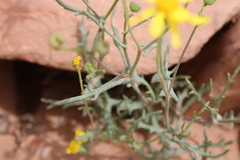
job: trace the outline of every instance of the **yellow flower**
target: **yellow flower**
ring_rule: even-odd
[[[81,141],[74,140],[70,140],[72,141],[70,142],[68,148],[66,149],[66,153],[69,154],[74,154],[78,153],[80,148],[82,144]]]
[[[180,34],[178,27],[179,22],[180,23],[185,22],[195,25],[201,25],[206,23],[210,20],[207,17],[194,15],[187,11],[181,4],[181,2],[188,2],[192,0],[146,0],[154,4],[153,6],[147,9],[141,13],[141,14],[130,19],[130,24],[135,24],[152,16],[154,16],[154,17],[151,22],[149,27],[150,33],[153,37],[157,38],[163,35],[164,31],[168,26],[171,31],[172,41],[172,47],[176,48],[180,47],[181,43],[181,39]]]
[[[74,154],[79,153],[80,147],[81,149],[82,144],[88,141],[88,139],[78,140],[78,137],[83,136],[86,134],[85,132],[78,128],[75,130],[75,139],[70,141],[68,148],[66,149],[66,153],[69,154]]]
[[[81,136],[84,136],[86,133],[80,129],[78,127],[75,131],[75,137],[76,139]],[[84,139],[80,141],[83,143],[89,141],[87,140],[89,139]]]
[[[79,56],[78,56],[74,58],[72,62],[72,64],[73,68],[79,70],[77,69],[81,70],[82,68],[82,58]]]

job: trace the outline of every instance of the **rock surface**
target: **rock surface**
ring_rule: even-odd
[[[79,39],[80,35],[77,29],[80,26],[81,16],[75,17],[73,12],[65,10],[54,1],[53,0],[39,1],[34,1],[24,0],[18,1],[16,0],[0,1],[0,11],[1,15],[0,20],[1,27],[0,34],[0,59],[16,60],[22,60],[46,66],[69,70],[71,70],[71,60],[78,54],[73,52],[68,52],[62,51],[58,52],[50,48],[48,44],[49,37],[56,32],[61,33],[66,37],[69,47],[74,47],[80,41]],[[207,25],[200,27],[196,34],[194,39],[191,44],[184,59],[186,61],[194,57],[208,40],[228,21],[240,10],[240,1],[232,0],[225,0],[223,1],[218,1],[212,6],[206,7],[204,14],[211,17],[212,21]],[[103,60],[107,65],[114,70],[120,72],[124,69],[124,66],[121,57],[116,48],[112,47],[109,55]],[[155,56],[153,52],[146,57],[141,59],[138,67],[138,71],[147,74],[154,73],[156,68],[155,63]],[[92,7],[101,15],[105,14],[107,10],[111,5],[113,1],[97,1],[91,0]],[[141,27],[136,29],[135,33],[140,42],[149,42],[153,39],[148,36],[148,27],[146,24]],[[123,23],[121,3],[117,10],[115,22],[116,26],[121,29]],[[89,38],[89,46],[93,40],[93,36],[97,29],[93,22],[88,22],[85,27],[91,31]],[[196,14],[202,4],[202,0],[194,0],[189,6],[191,11]],[[133,62],[136,56],[135,47],[133,41],[129,39],[129,47],[128,52],[130,58]],[[193,26],[185,25],[180,27],[183,29],[183,44],[185,43]],[[180,50],[176,51],[174,50],[170,56],[170,65],[176,64],[180,55]],[[65,2],[80,8],[84,8],[85,6],[81,0],[77,1],[69,0]],[[145,8],[150,4],[142,0],[138,2]],[[110,37],[106,36],[107,41],[112,44],[113,43]],[[109,21],[107,21],[106,27],[109,28]]]

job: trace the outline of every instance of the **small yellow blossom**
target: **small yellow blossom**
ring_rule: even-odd
[[[81,149],[82,144],[88,141],[88,139],[78,140],[78,137],[83,136],[86,134],[85,132],[78,128],[75,130],[75,139],[70,141],[68,148],[66,149],[66,153],[69,154],[74,154],[79,153],[80,147]]]
[[[68,148],[66,149],[66,153],[69,154],[74,154],[78,153],[80,148],[82,144],[81,141],[74,140],[70,140],[72,141],[70,142]]]
[[[79,56],[78,56],[74,58],[72,62],[72,65],[74,69],[79,70],[77,69],[81,70],[82,68],[82,58]]]
[[[82,136],[84,136],[86,133],[79,128],[78,127],[75,131],[75,138]],[[89,141],[87,140],[89,139],[84,139],[80,141],[83,143]]]
[[[189,2],[192,0],[146,0],[153,3],[153,6],[147,9],[141,13],[141,14],[130,19],[130,24],[135,24],[152,16],[154,16],[150,24],[149,30],[151,35],[156,38],[161,37],[164,32],[164,31],[168,26],[172,34],[171,33],[172,42],[171,42],[173,47],[176,48],[180,47],[181,43],[181,38],[178,26],[179,23],[185,22],[189,23],[193,25],[201,25],[206,23],[210,20],[207,17],[194,15],[187,11],[181,4],[183,2]]]

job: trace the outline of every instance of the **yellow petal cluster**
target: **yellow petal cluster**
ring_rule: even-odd
[[[72,62],[72,67],[77,70],[81,70],[82,68],[82,58],[79,56],[78,56],[74,58]]]
[[[71,140],[67,149],[66,148],[66,153],[69,154],[74,154],[78,153],[82,144],[82,143],[76,140]]]
[[[78,137],[83,136],[86,134],[85,132],[78,128],[75,130],[75,139],[70,141],[68,148],[66,149],[66,153],[69,154],[74,154],[79,153],[80,147],[81,149],[82,144],[88,141],[88,139],[78,140]]]
[[[188,2],[192,0],[146,0],[153,4],[153,6],[147,9],[140,14],[130,19],[130,22],[132,25],[151,17],[154,16],[151,22],[150,21],[149,31],[151,35],[155,38],[162,36],[166,28],[168,27],[171,32],[171,36],[172,40],[171,43],[174,48],[176,48],[180,47],[181,43],[181,38],[178,26],[179,23],[189,23],[193,25],[202,25],[208,22],[209,18],[202,16],[195,15],[186,10],[181,4],[183,2]]]
[[[78,127],[75,131],[75,136],[76,138],[82,136],[83,136],[87,133],[83,131],[79,128]],[[89,139],[84,139],[80,141],[83,143],[89,141],[87,140]]]

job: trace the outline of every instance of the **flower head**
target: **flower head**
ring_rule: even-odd
[[[74,154],[78,153],[82,144],[80,141],[75,140],[71,140],[71,142],[69,144],[68,148],[66,149],[66,153],[69,154]]]
[[[78,56],[74,58],[72,62],[72,65],[74,69],[79,70],[77,69],[81,70],[82,68],[82,58],[79,56]]]
[[[74,154],[79,153],[80,149],[82,146],[82,144],[88,141],[88,139],[78,140],[78,137],[84,136],[86,133],[80,129],[78,127],[75,131],[75,139],[70,141],[68,148],[66,149],[66,153],[69,154]]]
[[[86,135],[86,132],[83,131],[79,128],[78,127],[75,131],[75,138],[77,139],[79,137]],[[87,140],[89,139],[84,139],[80,141],[83,143],[89,141]]]
[[[188,2],[192,0],[146,0],[153,3],[153,6],[147,9],[141,13],[141,14],[130,19],[130,24],[135,24],[141,21],[151,17],[154,16],[154,17],[150,23],[150,28],[149,26],[150,33],[152,36],[156,38],[162,36],[163,33],[167,26],[171,31],[172,41],[172,47],[176,48],[180,47],[181,43],[181,39],[180,34],[178,27],[178,24],[184,22],[189,23],[195,25],[201,25],[206,23],[210,20],[207,17],[194,15],[187,11],[181,4],[181,2]]]

